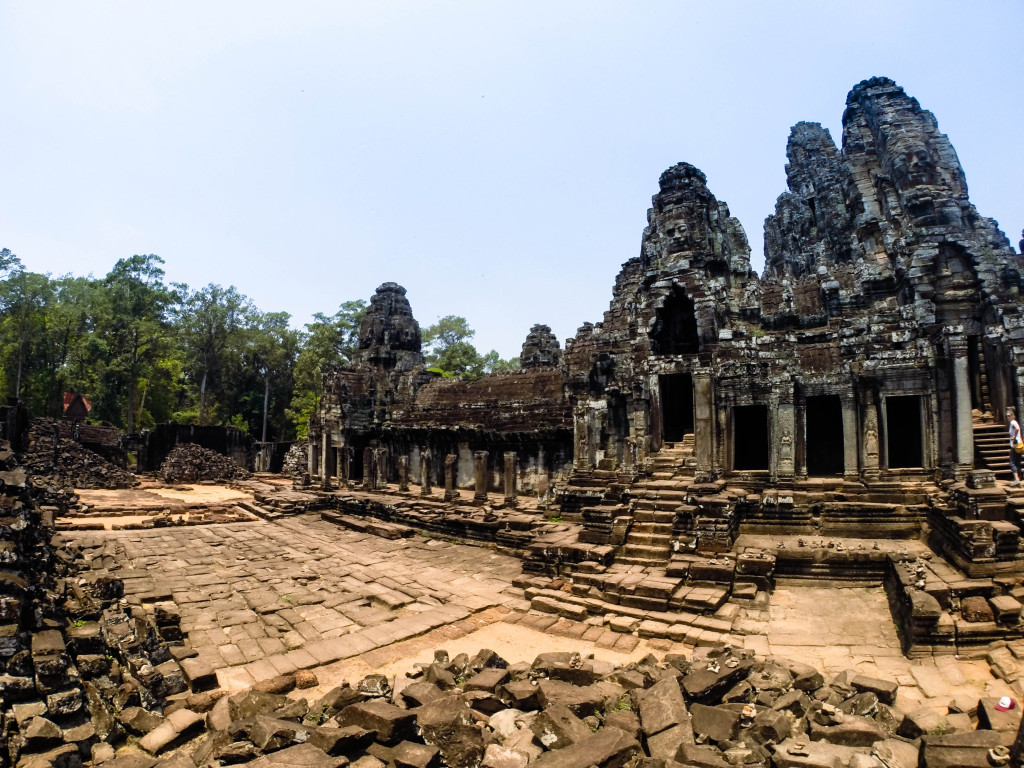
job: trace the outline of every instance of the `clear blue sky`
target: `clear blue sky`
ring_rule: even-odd
[[[839,143],[846,94],[855,83],[874,75],[890,76],[933,113],[959,153],[977,209],[997,219],[1015,247],[1024,223],[1024,2],[1002,2],[570,2],[519,0],[319,2],[39,2],[0,4],[0,241],[34,271],[103,275],[120,257],[152,252],[164,257],[169,281],[233,284],[265,311],[288,311],[298,325],[392,279],[405,286],[417,319],[425,326],[445,314],[464,315],[476,330],[477,348],[515,355],[532,322],[548,322],[563,343],[585,321],[600,321],[621,263],[638,254],[647,211],[662,169],[682,160],[705,171],[711,191],[744,223],[757,269],[763,266],[762,225],[785,186],[785,146],[790,126],[801,119],[824,123]]]

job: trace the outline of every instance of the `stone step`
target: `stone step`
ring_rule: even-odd
[[[626,547],[635,546],[644,546],[657,547],[660,549],[666,549],[670,546],[671,538],[671,533],[635,533],[631,532],[627,540]]]
[[[642,509],[638,507],[634,514],[635,524],[659,524],[672,526],[676,516],[676,510],[661,510],[652,508],[648,509]]]
[[[670,535],[672,531],[673,527],[670,517],[669,521],[650,522],[637,520],[632,526],[630,530],[630,534],[661,534]]]

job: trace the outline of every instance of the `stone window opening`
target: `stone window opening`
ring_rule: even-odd
[[[842,475],[845,469],[844,456],[844,435],[841,401],[838,395],[811,396],[806,399],[805,420],[806,447],[805,452],[808,475],[817,477]]]
[[[675,286],[658,312],[653,338],[655,352],[661,354],[695,354],[699,352],[700,342],[694,303],[682,288]]]
[[[770,470],[770,451],[768,410],[766,405],[755,404],[733,407],[733,469],[737,471],[753,471]]]
[[[885,397],[886,459],[887,468],[892,469],[919,468],[924,467],[921,403],[921,398],[916,395],[899,395]]]
[[[681,442],[686,434],[694,434],[694,403],[692,374],[688,373],[659,375],[660,396],[663,430],[663,442],[668,443]]]

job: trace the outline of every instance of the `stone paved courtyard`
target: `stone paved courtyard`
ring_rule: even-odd
[[[354,533],[307,515],[273,523],[264,522],[96,534],[67,534],[69,540],[88,545],[100,543],[99,563],[124,580],[126,597],[145,602],[175,601],[190,645],[228,682],[236,685],[353,656],[462,619],[480,610],[514,601],[514,595],[503,594],[520,570],[520,561],[484,549],[419,537],[394,541]]]
[[[902,654],[884,590],[880,587],[807,586],[782,583],[772,594],[769,620],[764,625],[764,634],[745,637],[745,645],[764,655],[776,655],[802,661],[819,669],[828,677],[849,670],[899,682],[899,707],[906,712],[921,706],[944,710],[951,700],[961,694],[969,698],[1015,695],[1008,684],[993,677],[985,660],[960,659],[950,655],[908,659]]]
[[[609,630],[595,617],[583,624],[533,612],[511,580],[521,573],[521,560],[481,548],[422,536],[390,540],[353,532],[305,514],[282,520],[153,530],[67,533],[66,538],[87,547],[94,564],[123,579],[129,602],[174,602],[189,643],[218,674],[222,685],[233,690],[301,668],[321,668],[354,659],[365,665],[393,658],[412,638],[442,642],[456,624],[472,645],[472,634],[500,620],[512,640],[526,630],[577,641],[582,649],[610,649],[627,654],[637,647],[637,637]],[[910,660],[902,655],[883,589],[784,583],[774,591],[768,610],[745,610],[744,635],[735,638],[742,646],[763,656],[778,655],[811,664],[831,676],[852,668],[864,674],[896,680],[900,685],[900,708],[906,711],[923,706],[942,711],[955,696],[998,696],[1012,691],[992,676],[987,663],[944,656]],[[655,651],[687,652],[687,646],[660,641]]]

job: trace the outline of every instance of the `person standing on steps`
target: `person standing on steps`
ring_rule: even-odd
[[[1006,416],[1008,424],[1010,443],[1010,468],[1013,475],[1013,480],[1010,484],[1011,487],[1019,487],[1021,484],[1020,478],[1021,472],[1021,454],[1017,452],[1016,446],[1020,443],[1022,439],[1020,426],[1016,419],[1015,408],[1011,407],[1006,409]]]

